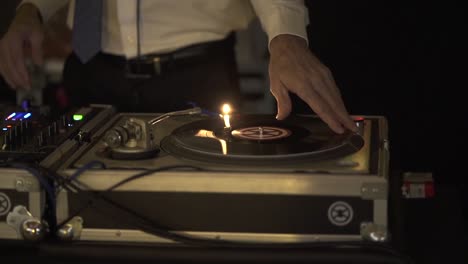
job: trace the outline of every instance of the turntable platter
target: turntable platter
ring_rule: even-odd
[[[357,152],[364,144],[364,140],[360,135],[350,132],[342,134],[337,134],[330,130],[326,124],[318,118],[294,116],[282,121],[276,120],[273,116],[261,115],[243,115],[241,116],[233,116],[231,120],[232,127],[228,129],[224,127],[223,121],[218,118],[214,118],[196,121],[183,125],[175,130],[161,142],[161,146],[165,151],[181,158],[203,161],[212,161],[234,163],[266,162],[264,164],[271,162],[311,161],[342,157]]]

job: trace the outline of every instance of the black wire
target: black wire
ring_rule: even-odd
[[[140,173],[134,175],[115,184],[104,191],[103,192],[110,192],[118,187],[136,179],[144,177],[161,171],[165,171],[173,169],[183,168],[187,168],[197,170],[202,170],[198,167],[192,166],[178,165],[180,166],[174,165],[176,166],[168,166],[155,169],[146,170]],[[70,215],[67,219],[63,220],[59,225],[58,223],[58,228],[64,225],[69,221],[93,204],[93,200],[99,199],[103,199],[102,192],[97,192],[95,190],[95,194],[92,200],[88,200],[86,206],[79,209],[74,213]],[[73,189],[81,191],[87,191],[82,189],[78,186],[72,183],[68,178],[64,179],[66,177],[58,175],[56,176],[61,178],[61,186],[70,190],[67,185],[71,186]],[[80,174],[72,179],[74,181],[78,181],[76,180]],[[79,181],[78,184],[85,185]]]
[[[49,178],[49,173],[43,173],[48,171],[45,168],[35,164],[12,163],[11,166],[15,168],[23,169],[27,171],[37,179],[41,187],[45,190],[46,194],[45,196],[47,201],[44,207],[41,218],[47,222],[50,228],[54,232],[56,229],[56,195],[53,183],[53,180]],[[51,183],[48,182],[51,180]]]
[[[246,248],[296,248],[327,247],[332,246],[336,247],[365,246],[373,249],[386,251],[391,254],[400,256],[401,255],[389,247],[381,244],[377,244],[373,242],[358,241],[342,242],[327,241],[313,242],[301,242],[279,243],[267,243],[245,242],[241,242],[225,240],[196,237],[185,235],[181,235],[176,233],[170,232],[168,228],[164,227],[128,208],[104,196],[100,196],[99,198],[116,208],[129,214],[130,214],[131,218],[119,217],[115,217],[115,219],[125,219],[130,224],[142,230],[142,231],[178,242],[193,246],[200,246],[237,248],[241,247]],[[136,219],[140,221],[128,221],[128,219]]]
[[[131,217],[113,217],[113,219],[118,219],[121,221],[125,221],[130,225],[147,233],[188,245],[201,247],[244,248],[317,248],[324,247],[328,248],[332,247],[336,248],[347,247],[365,248],[374,250],[383,251],[394,256],[404,259],[407,257],[399,253],[388,246],[371,242],[356,241],[354,242],[303,242],[281,243],[264,243],[242,242],[195,237],[187,235],[183,235],[171,232],[169,228],[163,226],[120,204],[106,197],[105,194],[129,182],[152,174],[157,172],[180,168],[189,168],[199,170],[201,168],[190,166],[169,166],[156,169],[148,170],[134,175],[115,184],[102,192],[93,191],[91,199],[86,200],[86,206],[81,208],[67,219],[60,226],[66,223],[74,217],[93,204],[97,200],[101,200],[125,213]],[[80,189],[78,186],[72,186],[76,189]],[[75,185],[70,182],[66,184]],[[105,208],[109,208],[107,205]]]
[[[131,226],[150,234],[182,243],[188,246],[218,248],[251,249],[258,249],[262,248],[273,249],[297,249],[304,248],[313,249],[328,249],[332,248],[339,249],[350,249],[371,250],[382,253],[386,253],[405,261],[407,263],[412,263],[412,260],[407,256],[401,254],[388,246],[372,242],[360,241],[352,241],[340,242],[332,241],[310,242],[276,243],[268,243],[240,242],[225,240],[214,239],[195,237],[170,232],[168,228],[159,225],[128,208],[107,198],[101,193],[93,193],[94,197],[107,202],[105,209],[109,209],[109,205],[122,211],[129,214],[129,217],[123,217],[119,215],[107,213],[107,216],[124,221]],[[97,212],[106,215],[102,209]],[[89,205],[93,203],[88,201]]]
[[[77,169],[69,178],[69,181],[72,181],[79,177],[80,175],[86,171],[91,169],[97,165],[104,169],[106,168],[106,166],[103,162],[95,160],[94,160]]]
[[[183,168],[197,170],[199,171],[203,169],[202,168],[188,165],[175,165],[173,166],[167,166],[159,168],[146,170],[140,173],[136,174],[117,183],[108,188],[106,191],[107,192],[111,191],[129,182],[158,172],[171,170],[174,169],[185,169]]]
[[[55,198],[53,186],[48,183],[48,179],[44,176],[35,168],[34,168],[29,164],[16,163],[12,163],[11,166],[15,168],[22,169],[27,171],[37,179],[40,184],[44,189],[49,196],[53,198],[54,196]],[[53,205],[55,209],[55,200],[53,204]]]
[[[94,191],[92,199],[87,199],[85,206],[81,208],[60,224],[51,230],[57,230],[81,212],[90,206],[97,200],[101,200],[115,208],[130,215],[130,217],[113,217],[113,219],[118,219],[121,221],[125,221],[130,225],[145,232],[164,238],[190,246],[222,248],[318,248],[355,248],[382,251],[402,259],[407,259],[408,263],[412,263],[407,256],[402,255],[390,247],[382,244],[378,244],[371,242],[356,241],[352,242],[303,242],[281,243],[265,243],[243,242],[195,237],[187,235],[183,235],[171,232],[169,228],[162,226],[134,211],[106,197],[105,194],[129,182],[158,172],[181,168],[188,168],[198,170],[202,169],[192,166],[169,166],[145,171],[144,171],[121,181],[111,186],[103,192]],[[64,189],[71,190],[69,186],[82,192],[83,190],[54,171],[49,170],[40,166],[39,169],[45,170],[50,178],[51,177],[58,182],[61,181]],[[44,188],[49,189],[50,186],[46,184],[45,180],[38,170],[29,166],[22,164],[16,164],[16,167],[23,168],[27,170],[37,178],[40,182],[44,184]],[[72,179],[75,182],[80,174]],[[50,195],[54,198],[56,196]]]

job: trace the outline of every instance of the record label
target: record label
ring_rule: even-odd
[[[235,137],[242,139],[259,141],[266,140],[276,140],[285,138],[291,135],[291,131],[287,129],[278,127],[264,126],[257,126],[255,127],[250,127],[233,130],[231,134]]]

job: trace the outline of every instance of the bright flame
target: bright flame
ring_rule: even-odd
[[[224,104],[222,108],[222,111],[224,115],[226,115],[230,113],[231,111],[231,109],[229,104]]]
[[[231,112],[231,108],[229,104],[224,104],[222,108],[223,115],[225,127],[229,128],[231,127],[230,124],[230,118],[229,113]]]

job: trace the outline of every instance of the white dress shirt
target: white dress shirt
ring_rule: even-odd
[[[257,15],[270,41],[276,36],[282,34],[290,34],[299,36],[307,40],[306,27],[308,23],[308,16],[307,9],[302,0],[141,0],[140,12],[140,42],[141,54],[169,52],[193,44],[223,39],[228,34],[233,31],[245,29],[253,18]],[[103,52],[123,56],[129,58],[137,56],[137,1],[123,0],[104,0],[102,47]],[[73,28],[74,0],[25,0],[21,3],[32,3],[37,7],[44,21],[48,20],[55,12],[70,2],[67,23],[69,27]]]

